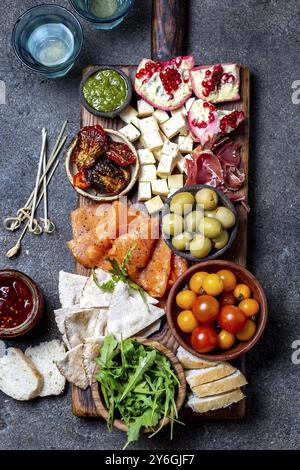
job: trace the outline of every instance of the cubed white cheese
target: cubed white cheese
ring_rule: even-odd
[[[187,136],[179,136],[178,141],[179,152],[184,153],[184,154],[189,153],[193,151],[193,140],[189,135]]]
[[[120,118],[127,124],[128,124],[132,123],[135,118],[137,118],[138,114],[138,112],[130,105],[128,105],[119,115]]]
[[[178,192],[178,188],[172,188],[169,190],[168,197],[168,198],[172,196],[177,190]]]
[[[181,155],[179,155],[176,160],[176,168],[181,172],[179,173],[183,173],[187,174],[187,172],[185,166],[185,160],[187,157],[188,156],[184,157]]]
[[[159,164],[157,168],[157,175],[162,178],[166,178],[171,174],[176,163],[176,159],[174,159],[171,155],[162,153]]]
[[[157,179],[156,172],[156,166],[151,164],[149,165],[144,165],[140,167],[139,177],[139,181],[142,182],[150,182]]]
[[[168,184],[166,179],[158,179],[151,182],[152,191],[154,195],[165,196],[167,196],[169,192]]]
[[[178,189],[182,188],[184,184],[183,177],[183,175],[181,174],[177,174],[175,175],[170,175],[168,178],[168,183],[169,189],[174,189],[172,188]]]
[[[160,131],[154,131],[156,132],[144,133],[142,137],[143,137],[142,141],[145,148],[147,148],[152,151],[152,150],[156,150],[162,148],[163,144],[163,141],[159,132]]]
[[[176,116],[179,112],[180,113],[184,116],[188,115],[187,114],[187,111],[185,107],[186,106],[183,106],[175,110],[172,110],[171,113],[172,116]]]
[[[180,113],[177,113],[177,114],[173,116],[167,121],[161,125],[161,127],[165,135],[170,139],[181,132],[181,131],[185,131],[186,128],[187,130],[187,125],[185,117]]]
[[[145,202],[145,205],[150,215],[154,214],[158,212],[163,208],[164,204],[160,196],[156,195],[158,196],[156,196],[148,201]]]
[[[167,112],[166,111],[157,109],[157,110],[154,111],[153,115],[157,120],[159,124],[163,124],[165,122],[169,119],[169,116]]]
[[[140,133],[138,129],[132,124],[128,124],[128,125],[122,128],[119,132],[127,138],[130,142],[134,142],[135,141],[140,137]]]
[[[187,125],[186,127],[181,129],[179,133],[179,136],[188,136],[189,134],[189,129]]]
[[[146,116],[151,116],[154,111],[154,107],[142,99],[137,101],[138,115],[141,118],[148,117]]]
[[[138,201],[143,202],[148,200],[152,198],[151,183],[149,182],[139,182],[138,189]]]
[[[162,149],[156,149],[158,150],[153,150],[152,152],[154,156],[157,161],[160,161],[160,158],[162,153]]]
[[[170,140],[165,140],[161,152],[163,154],[167,154],[171,156],[172,158],[176,158],[178,154],[178,144],[168,141]]]
[[[142,119],[139,120],[139,129],[140,129],[142,134],[144,134],[154,132],[159,130],[159,128],[158,123],[155,117],[152,116]]]
[[[141,165],[147,165],[156,163],[153,153],[148,149],[139,149],[137,151],[139,159]]]
[[[190,97],[192,98],[189,98],[185,104],[185,107],[187,111],[187,113],[190,109],[195,100],[195,97]]]

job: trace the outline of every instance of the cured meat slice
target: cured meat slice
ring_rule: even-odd
[[[142,288],[152,296],[159,298],[163,297],[168,285],[168,280],[170,275],[171,267],[171,257],[172,253],[170,249],[161,238],[157,243],[152,256],[149,262],[145,268],[140,273],[136,281]]]
[[[125,167],[129,165],[134,163],[136,161],[136,157],[128,145],[120,142],[115,142],[111,141],[110,140],[108,149],[106,153],[105,154],[106,158],[113,161],[122,167]]]
[[[168,282],[168,286],[171,287],[182,274],[188,269],[188,265],[187,261],[183,258],[179,256],[172,253],[171,260],[171,267],[170,274]]]
[[[192,154],[193,160],[186,160],[188,176],[186,184],[207,184],[214,187],[220,187],[224,182],[223,173],[222,168],[220,162],[216,156],[210,151],[201,151],[201,147],[197,147]]]

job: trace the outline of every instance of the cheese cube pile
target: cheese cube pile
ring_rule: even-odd
[[[185,160],[190,157],[194,147],[194,142],[188,130],[187,119],[188,112],[195,98],[190,98],[183,107],[170,112],[156,109],[140,98],[137,102],[137,110],[129,105],[121,112],[120,117],[126,125],[120,131],[131,142],[139,141],[143,148],[137,150],[139,161],[141,166],[139,175],[138,200],[144,202],[149,214],[155,214],[163,208],[163,198],[168,197],[173,193],[184,186]]]

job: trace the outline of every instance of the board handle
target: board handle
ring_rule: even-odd
[[[182,55],[183,51],[185,28],[185,20],[187,15],[185,11],[186,5],[186,0],[153,0],[152,5],[152,17],[151,40],[151,54],[153,60],[167,60],[178,55]]]

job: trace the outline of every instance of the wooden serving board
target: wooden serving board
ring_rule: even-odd
[[[152,25],[151,40],[152,58],[156,60],[166,60],[172,57],[182,54],[184,39],[184,24],[186,19],[185,4],[182,0],[152,0]],[[243,192],[247,201],[248,191],[249,132],[249,113],[250,79],[249,69],[244,66],[240,66],[241,80],[240,101],[221,105],[227,109],[238,109],[245,113],[246,119],[233,134],[234,139],[242,144],[241,155],[242,162],[246,177],[243,187]],[[239,225],[237,237],[226,258],[245,266],[247,255],[247,211],[244,205],[238,204],[237,209],[239,217]],[[194,419],[232,420],[242,418],[245,414],[245,400],[230,407],[202,414],[194,413],[189,409],[183,409],[181,413],[183,418]],[[72,385],[72,410],[74,415],[80,417],[99,417],[92,396],[90,387],[84,391]],[[112,128],[117,130],[124,125],[119,118],[112,119],[101,119],[89,113],[85,108],[81,107],[81,126],[100,124],[106,128]],[[176,353],[178,345],[165,322],[161,331],[151,338],[160,342]],[[133,79],[137,66],[121,66],[122,70]],[[75,273],[88,276],[89,271],[76,262]],[[236,366],[245,373],[245,357],[234,362]],[[90,204],[90,200],[80,196],[78,200],[78,207]],[[83,73],[85,74],[92,67],[88,67]]]
[[[246,175],[246,180],[243,187],[244,194],[247,199],[248,191],[248,171],[249,149],[249,70],[246,66],[241,66],[241,100],[237,102],[227,103],[221,106],[227,109],[233,108],[244,111],[246,118],[243,124],[235,131],[234,140],[242,144],[241,151],[242,164]],[[245,266],[247,254],[247,209],[241,204],[237,204],[237,209],[239,217],[239,225],[237,237],[226,258]],[[82,417],[99,417],[89,388],[85,392],[73,385],[72,392],[72,410],[74,415]],[[245,412],[245,400],[230,407],[203,414],[194,413],[190,410],[184,410],[182,413],[192,418],[207,419],[238,419],[244,416]],[[105,128],[112,128],[117,130],[125,125],[119,118],[111,119],[105,119],[99,118],[91,114],[83,107],[81,107],[81,127],[91,125],[100,124]],[[160,342],[176,353],[178,345],[176,341],[168,327],[166,322],[161,331],[153,336],[152,338]],[[120,68],[133,79],[136,70],[136,66],[129,66]],[[89,270],[76,263],[75,272],[82,275],[89,275]],[[92,201],[79,195],[78,203],[78,207],[90,204]],[[235,362],[236,366],[245,373],[245,360],[242,359]],[[84,73],[91,70],[92,65],[86,69]]]

